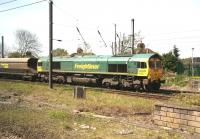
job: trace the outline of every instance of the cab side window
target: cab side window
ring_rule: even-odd
[[[136,62],[137,64],[137,68],[140,68],[140,62]]]
[[[141,68],[147,68],[147,66],[145,62],[141,62]]]
[[[38,62],[38,66],[42,66],[42,62]]]
[[[137,68],[147,68],[147,66],[145,62],[137,62]]]

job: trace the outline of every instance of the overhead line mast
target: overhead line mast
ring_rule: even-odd
[[[135,53],[134,48],[134,38],[135,40],[134,36],[135,38],[134,33],[134,19],[132,19],[132,54],[134,54]]]
[[[1,58],[4,58],[4,36],[2,36],[2,47],[1,54],[2,54]]]
[[[52,73],[52,67],[53,63],[52,61],[53,57],[52,59],[53,55],[52,53],[53,47],[53,5],[52,7],[53,3],[52,0],[50,0],[49,5],[49,88],[52,89],[53,89]]]

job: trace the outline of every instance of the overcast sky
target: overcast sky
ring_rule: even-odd
[[[85,39],[90,45],[94,53],[104,55],[112,54],[110,48],[105,48],[103,43],[98,35],[97,30],[99,29],[107,44],[110,45],[114,40],[114,24],[117,24],[117,32],[122,34],[131,35],[131,19],[135,18],[135,32],[141,31],[141,35],[144,36],[144,42],[147,47],[161,54],[169,52],[173,47],[174,44],[179,48],[181,57],[191,57],[192,49],[194,47],[194,56],[199,56],[200,46],[200,0],[53,0],[54,4],[53,8],[54,12],[54,39],[60,39],[64,41],[58,42],[54,41],[54,48],[65,48],[70,54],[76,51],[77,47],[84,45],[75,27],[78,26]],[[15,43],[14,32],[18,29],[24,29],[36,34],[42,44],[42,51],[41,55],[48,55],[48,37],[49,39],[48,30],[49,26],[48,22],[49,18],[48,11],[48,1],[47,1],[34,5],[5,12],[0,12],[0,36],[4,35],[6,45],[12,51]],[[38,1],[39,0],[17,0],[8,4],[0,5],[0,11],[11,8]],[[6,2],[13,0],[0,0],[0,4]]]

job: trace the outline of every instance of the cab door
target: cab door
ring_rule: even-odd
[[[137,63],[134,61],[130,59],[132,58],[130,58],[127,63],[127,69],[128,73],[135,74],[136,75],[138,71],[137,68]]]
[[[138,71],[137,76],[148,76],[148,71],[147,62],[141,61],[143,62],[140,61],[135,62],[137,63],[137,67]]]

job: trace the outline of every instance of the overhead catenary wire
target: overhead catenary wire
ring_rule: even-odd
[[[18,0],[11,0],[13,1],[9,1],[1,3],[0,4],[1,5],[3,5],[11,3],[16,1]]]
[[[61,8],[58,6],[54,4],[56,3],[53,3],[53,6],[59,10],[60,10],[60,13],[61,11],[64,15],[66,14],[70,15],[77,23],[79,20],[79,19],[75,17],[75,16],[70,13],[65,11]]]
[[[61,23],[63,24],[57,23],[55,23],[53,24],[61,26],[66,27],[74,27],[72,28],[76,27],[75,28],[80,25],[78,25],[80,20],[80,19],[69,12],[65,10],[64,10],[54,3],[53,2],[53,6],[57,9],[64,15],[66,15],[66,14],[72,17],[76,22],[77,23],[72,25],[68,25]],[[87,28],[91,30],[96,30],[96,29],[98,25],[95,24],[80,24],[83,25],[85,29],[86,28]],[[85,27],[85,25],[87,25],[87,27]]]
[[[72,27],[77,27],[79,23],[80,19],[69,12],[64,10],[57,5],[56,6],[54,2],[53,5],[56,9],[58,9],[63,15],[67,15],[66,14],[72,17],[76,22],[76,24],[70,25]],[[96,25],[92,24],[84,24],[90,27],[87,27],[87,28],[91,28],[95,30],[97,29],[95,28],[97,28]],[[65,27],[69,27],[69,25],[64,24],[62,23],[63,24],[57,23],[53,23],[56,25],[57,25]],[[96,27],[94,27],[91,27],[92,26],[94,26]],[[83,23],[82,25],[84,25]]]
[[[27,4],[15,7],[3,10],[0,11],[0,13],[5,12],[6,12],[17,9],[29,6],[40,3],[48,0],[42,0],[40,1],[39,1]]]

